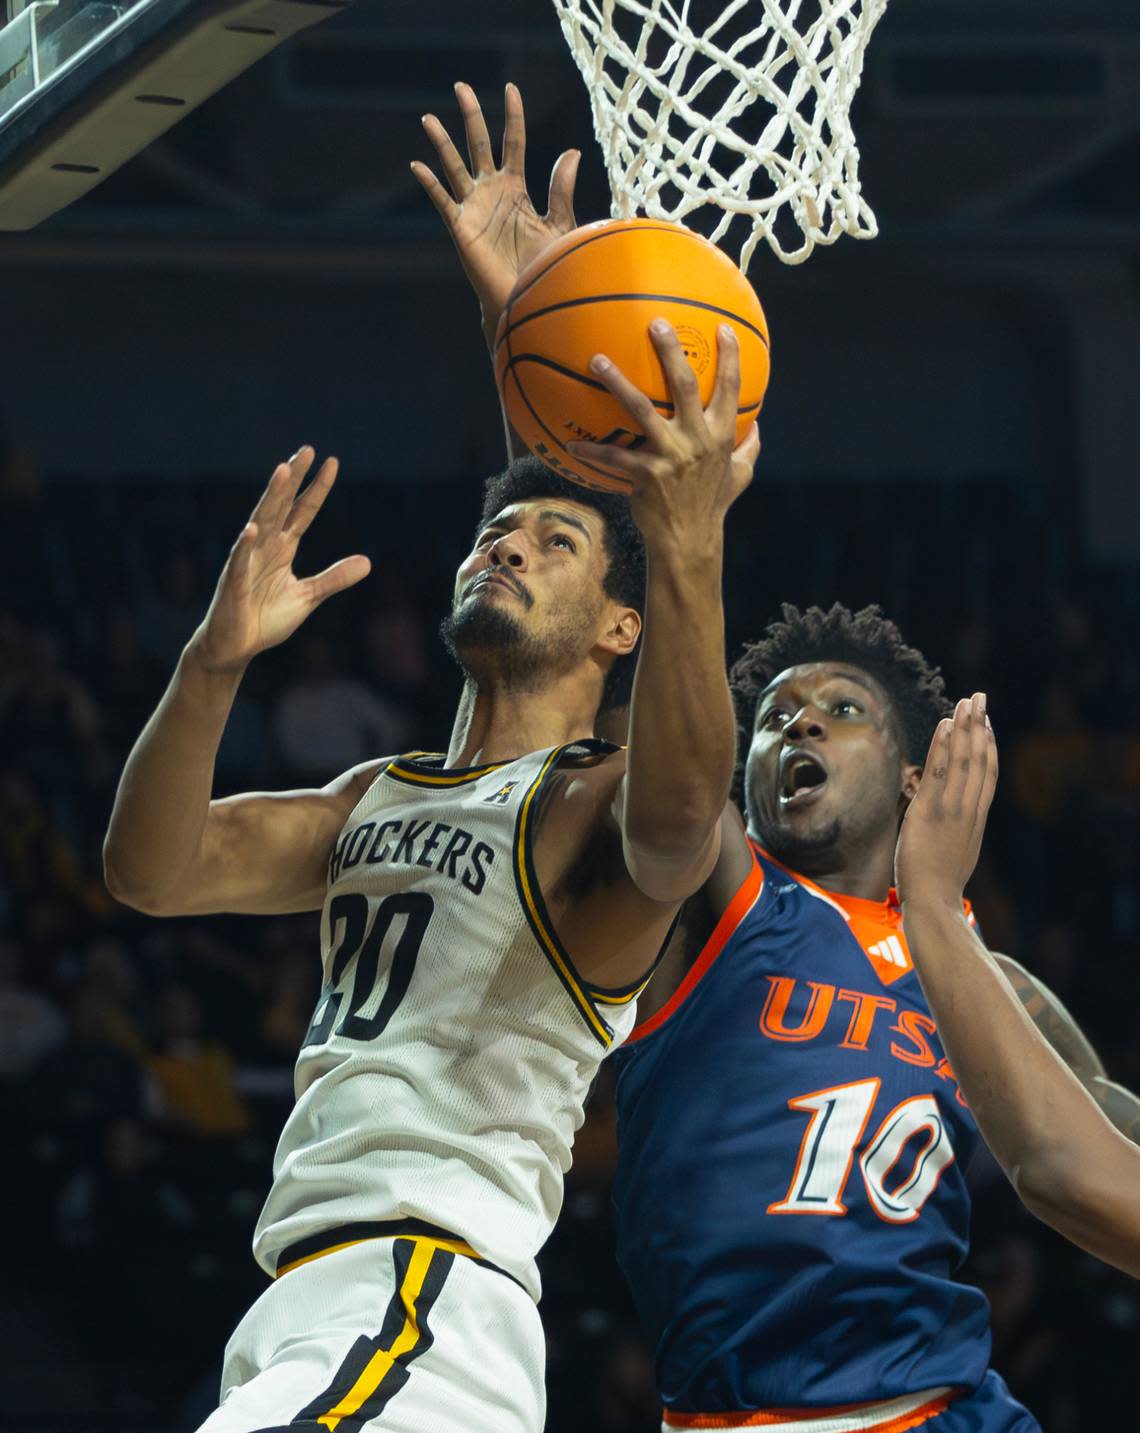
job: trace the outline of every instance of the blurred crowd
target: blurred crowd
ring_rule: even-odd
[[[121,764],[205,608],[222,559],[255,497],[258,483],[42,483],[29,460],[8,452],[2,472],[0,679],[0,1124],[12,1143],[6,1194],[13,1236],[4,1265],[5,1414],[15,1428],[187,1431],[213,1406],[222,1349],[233,1324],[265,1283],[248,1250],[278,1131],[291,1103],[293,1061],[319,991],[317,918],[150,920],[116,906],[101,884],[100,845]],[[757,635],[780,600],[879,602],[945,671],[952,695],[987,689],[1003,762],[999,799],[972,895],[991,946],[1019,957],[1069,1003],[1117,1080],[1140,1088],[1140,641],[1140,573],[1088,569],[1072,522],[1012,488],[928,487],[922,494],[902,481],[874,486],[756,484],[731,528],[728,627],[733,645]],[[321,782],[366,757],[407,748],[443,749],[458,683],[434,634],[478,508],[470,478],[417,487],[405,480],[342,486],[302,553],[306,571],[361,547],[375,559],[372,579],[327,606],[285,647],[255,662],[238,700],[217,763],[217,792]],[[974,1168],[976,1249],[964,1276],[981,1283],[993,1304],[996,1366],[1052,1433],[1131,1425],[1125,1383],[1140,1327],[1138,1286],[1057,1240],[1023,1213],[988,1156]],[[647,1433],[659,1425],[651,1373],[613,1257],[607,1190],[615,1152],[612,1097],[604,1070],[577,1145],[563,1219],[542,1260],[550,1360],[550,1432]]]

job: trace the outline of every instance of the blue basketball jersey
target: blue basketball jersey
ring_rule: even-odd
[[[674,996],[615,1053],[620,1158],[615,1185],[618,1255],[655,1350],[658,1387],[667,1411],[699,1413],[836,1406],[885,1399],[949,1385],[973,1389],[984,1377],[990,1350],[987,1303],[981,1292],[952,1278],[967,1246],[970,1205],[963,1172],[978,1139],[911,964],[897,903],[835,896],[759,852],[757,863]]]

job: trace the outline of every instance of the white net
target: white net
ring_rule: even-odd
[[[866,239],[878,233],[874,214],[860,194],[859,154],[850,122],[850,107],[861,78],[865,48],[888,0],[554,0],[564,34],[590,91],[596,136],[605,155],[615,217],[646,216],[682,221],[707,206],[720,212],[707,236],[719,243],[734,224],[742,235],[738,259],[744,270],[762,237],[786,264],[801,263],[818,243],[831,243],[843,233]]]

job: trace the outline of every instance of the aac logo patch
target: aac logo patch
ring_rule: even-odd
[[[505,783],[500,789],[484,800],[483,804],[492,804],[507,805],[511,794],[518,785],[518,781],[511,781]]]

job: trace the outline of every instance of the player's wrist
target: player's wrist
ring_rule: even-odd
[[[963,891],[951,884],[940,883],[929,886],[920,886],[899,892],[900,907],[905,920],[908,915],[914,918],[927,918],[939,920],[949,919],[964,920]]]
[[[723,577],[724,554],[724,522],[686,526],[654,511],[651,502],[637,494],[630,502],[631,515],[643,538],[647,557],[658,577],[668,576],[682,582],[711,581],[719,585]]]
[[[252,654],[238,656],[221,654],[210,642],[208,634],[203,628],[199,628],[190,639],[183,650],[179,663],[179,673],[185,678],[202,685],[221,687],[236,687],[241,680],[252,658]]]

